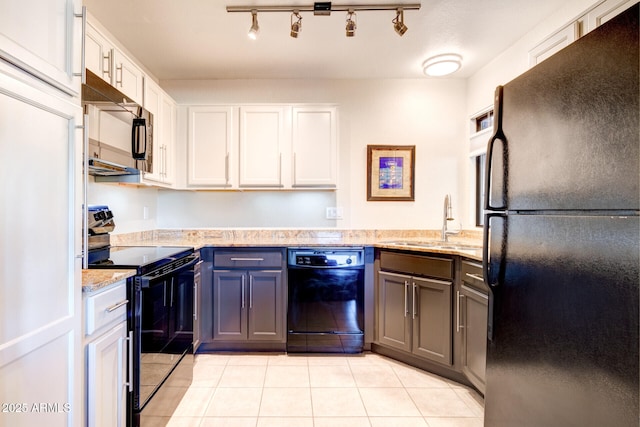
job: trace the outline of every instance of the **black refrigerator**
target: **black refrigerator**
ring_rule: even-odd
[[[637,427],[639,423],[639,292],[640,259],[639,148],[640,143],[638,9],[637,4],[512,81],[496,89],[494,133],[488,143],[487,162],[484,275],[490,287],[485,404],[485,427]]]

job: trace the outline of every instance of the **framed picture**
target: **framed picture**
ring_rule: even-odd
[[[415,165],[415,146],[397,146],[367,145],[367,201],[414,201]]]

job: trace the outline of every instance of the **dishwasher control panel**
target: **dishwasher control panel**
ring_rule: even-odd
[[[288,254],[288,266],[313,267],[349,267],[362,266],[364,263],[364,248],[318,249],[297,249],[289,249]]]

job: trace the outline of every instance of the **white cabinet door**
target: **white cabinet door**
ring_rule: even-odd
[[[288,160],[283,158],[283,149],[286,145],[285,124],[285,117],[286,107],[278,106],[249,106],[240,108],[240,166],[239,186],[244,187],[271,187],[278,188],[283,186],[282,171],[283,162]]]
[[[148,158],[152,163],[152,172],[143,172],[143,179],[148,180],[162,182],[162,146],[163,142],[162,125],[162,91],[160,87],[150,80],[145,81],[144,106],[153,116],[152,133],[153,142],[152,149],[147,154]]]
[[[54,86],[73,96],[79,96],[80,90],[81,57],[82,5],[81,0],[23,0],[19,1],[0,1],[0,57],[14,64]]]
[[[580,37],[580,27],[578,22],[574,22],[553,35],[529,51],[529,64],[531,67],[536,65],[575,41]]]
[[[147,78],[144,83],[145,85],[144,106],[153,116],[153,141],[152,150],[150,154],[152,161],[152,172],[145,172],[143,176],[143,181],[151,181],[168,186],[174,182],[173,162],[176,114],[176,104],[156,83]]]
[[[176,115],[177,107],[175,103],[164,91],[161,104],[160,124],[156,126],[157,131],[159,130],[162,135],[161,158],[161,164],[162,182],[169,185],[175,183],[175,163],[174,165],[175,153],[176,125],[177,119]]]
[[[76,192],[81,181],[81,133],[74,128],[82,123],[82,111],[78,98],[62,98],[57,90],[41,91],[42,84],[14,68],[0,63],[0,183],[0,253],[2,277],[0,281],[0,343],[0,384],[9,385],[0,387],[0,403],[28,403],[27,413],[0,413],[0,424],[9,426],[64,425],[81,425],[82,397],[81,298],[81,261],[78,257],[81,241],[81,200]],[[41,403],[54,405],[56,412],[32,406]],[[17,22],[25,16],[22,10],[12,16]],[[33,254],[46,254],[34,262]],[[47,219],[43,221],[43,211]]]
[[[110,84],[111,84],[113,76],[113,44],[87,21],[85,37],[85,64],[86,68]]]
[[[187,187],[233,188],[237,187],[235,162],[236,156],[237,136],[233,126],[236,108],[227,106],[197,106],[188,108]]]
[[[142,70],[136,66],[134,62],[132,61],[117,49],[114,49],[113,58],[114,63],[113,70],[113,79],[111,84],[129,97],[138,104],[143,104],[144,78]]]
[[[318,187],[335,188],[337,180],[337,109],[334,107],[318,106],[293,107],[292,125],[293,187]]]
[[[588,13],[585,22],[585,26],[584,33],[586,34],[622,12],[637,2],[637,0],[606,0]]]
[[[127,360],[126,341],[127,331],[125,320],[87,345],[87,425],[97,427],[126,427],[126,373]]]

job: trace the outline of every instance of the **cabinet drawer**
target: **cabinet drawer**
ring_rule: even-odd
[[[484,282],[483,275],[482,266],[481,264],[468,261],[462,261],[461,266],[461,271],[462,281],[474,288],[486,294],[489,290],[488,286]]]
[[[281,251],[245,251],[240,250],[236,251],[214,251],[214,268],[224,267],[222,268],[282,268],[283,256]]]
[[[383,251],[380,254],[380,266],[382,270],[401,272],[413,275],[426,276],[450,280],[453,280],[454,274],[454,261],[449,259],[415,255]]]
[[[122,281],[106,290],[90,296],[86,297],[85,313],[86,329],[85,334],[89,335],[112,322],[126,320],[127,316],[127,311],[126,282]]]

